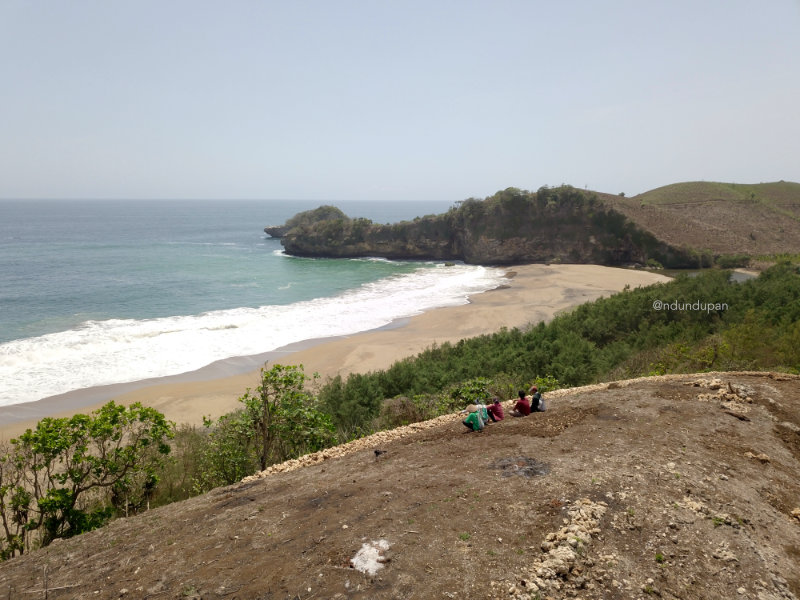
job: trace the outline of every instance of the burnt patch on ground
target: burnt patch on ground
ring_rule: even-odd
[[[521,456],[496,460],[489,464],[490,469],[500,470],[502,477],[518,476],[528,478],[545,476],[550,473],[550,466],[535,459]]]

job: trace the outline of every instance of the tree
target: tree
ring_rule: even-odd
[[[276,364],[270,369],[262,368],[260,384],[253,394],[250,390],[240,399],[255,431],[259,462],[262,470],[271,464],[327,447],[334,442],[334,428],[330,417],[318,409],[317,402],[304,388],[306,377],[301,366]]]
[[[379,414],[386,395],[378,377],[374,373],[366,374],[352,373],[344,383],[339,375],[328,382],[320,393],[320,399],[328,414],[332,415],[338,427],[343,431],[360,435],[365,432],[368,421]]]
[[[239,400],[243,405],[240,409],[224,415],[215,421],[204,417],[205,434],[198,453],[197,473],[192,477],[194,491],[201,493],[222,485],[230,485],[257,471],[266,469],[270,465],[333,445],[335,441],[333,424],[329,416],[319,410],[317,400],[304,389],[306,378],[301,366],[285,366],[276,364],[270,369],[262,368],[260,385],[254,391],[248,390]]]
[[[195,492],[202,493],[223,485],[230,485],[255,472],[260,464],[254,447],[256,434],[251,415],[246,411],[241,409],[221,416],[216,422],[204,417],[204,424],[206,435],[198,453],[197,473],[193,477],[193,487]]]
[[[91,501],[92,492],[115,489],[121,499],[133,493],[147,495],[147,489],[137,490],[136,485],[152,490],[164,456],[170,452],[168,441],[172,436],[172,425],[160,412],[137,403],[127,408],[111,401],[90,415],[78,414],[70,418],[46,418],[17,438],[0,455],[0,516],[4,529],[4,539],[0,540],[0,554],[4,559],[22,553],[33,537],[44,547],[57,538],[69,537],[102,526],[112,515],[114,510]]]

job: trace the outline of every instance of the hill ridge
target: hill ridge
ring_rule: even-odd
[[[480,434],[467,433],[456,414],[438,418],[428,429],[418,424],[396,439],[370,437],[340,456],[246,481],[127,519],[0,564],[0,597],[24,597],[49,587],[49,598],[358,598],[641,598],[724,599],[793,600],[800,594],[800,377],[779,373],[741,372],[668,375],[604,383],[547,393],[549,411],[490,425]],[[374,572],[359,571],[364,556],[372,556]]]
[[[646,231],[668,244],[695,249],[711,256],[744,254],[753,257],[775,254],[800,252],[800,183],[780,181],[760,184],[739,184],[719,182],[689,182],[666,185],[630,198],[601,194],[602,199]]]

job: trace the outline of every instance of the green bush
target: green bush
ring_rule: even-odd
[[[259,470],[259,458],[256,446],[256,430],[251,418],[243,408],[233,412],[225,414],[215,421],[204,417],[205,442],[200,445],[196,459],[198,466],[197,472],[193,479],[194,493],[202,493],[218,487],[235,483]]]
[[[437,416],[436,407],[436,401],[434,397],[422,395],[417,395],[411,398],[403,396],[385,400],[381,407],[379,416],[371,428],[377,430],[391,429],[413,423],[427,420]]]
[[[194,488],[198,492],[233,483],[270,465],[333,445],[336,440],[332,419],[320,409],[317,399],[304,389],[306,377],[301,366],[274,364],[270,369],[262,368],[260,385],[253,391],[249,390],[238,400],[243,404],[241,409],[222,416],[216,421],[205,419],[206,441],[199,449],[198,472],[194,479]]]
[[[35,545],[46,546],[56,539],[70,537],[101,526],[117,512],[127,512],[146,505],[154,490],[164,458],[170,451],[169,441],[173,426],[157,411],[137,403],[127,408],[111,402],[89,415],[77,414],[69,418],[45,418],[0,450],[0,521],[4,527],[0,539],[0,558],[10,558]],[[111,507],[102,501],[104,490],[111,490]]]
[[[749,266],[751,260],[749,255],[743,254],[733,254],[731,255],[723,255],[716,257],[716,265],[721,268],[724,269],[745,268]]]

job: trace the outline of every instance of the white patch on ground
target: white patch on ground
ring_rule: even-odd
[[[381,538],[380,540],[364,543],[351,562],[354,568],[359,571],[374,576],[378,570],[382,568],[385,561],[385,557],[384,553],[390,546],[389,542]]]

